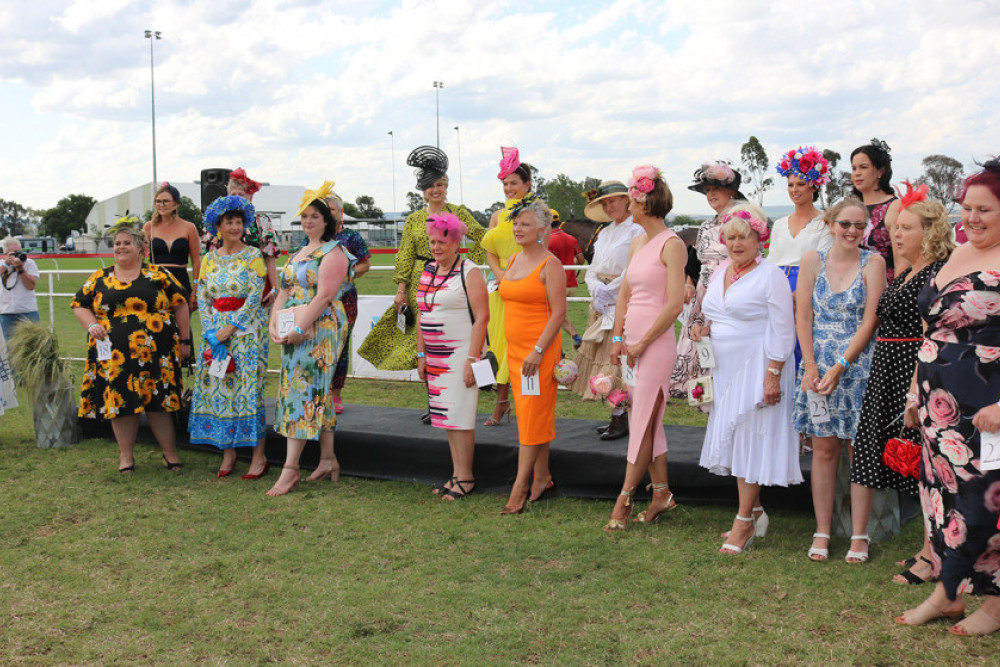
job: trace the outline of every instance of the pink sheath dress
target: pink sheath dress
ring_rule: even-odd
[[[636,362],[636,386],[632,391],[632,408],[629,413],[629,426],[630,432],[627,458],[630,463],[635,463],[643,436],[651,421],[658,425],[653,430],[653,459],[667,452],[667,440],[662,423],[673,369],[676,361],[676,342],[673,327],[669,327],[657,340],[650,344]],[[626,345],[637,343],[652,326],[666,304],[667,298],[667,269],[661,259],[664,243],[678,235],[666,229],[650,240],[634,254],[626,270],[626,278],[631,292],[624,323],[624,341]],[[660,397],[658,408],[653,412]]]

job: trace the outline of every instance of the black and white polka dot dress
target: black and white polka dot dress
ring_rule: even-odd
[[[880,322],[870,375],[862,406],[861,415],[855,441],[850,482],[871,488],[895,488],[916,496],[918,489],[916,479],[902,476],[883,464],[882,457],[886,443],[890,438],[902,436],[920,444],[920,432],[903,428],[901,415],[906,403],[905,395],[910,387],[923,337],[922,324],[916,299],[921,289],[944,262],[935,262],[922,269],[911,280],[905,281],[912,271],[908,268],[889,285],[879,300],[877,311]]]

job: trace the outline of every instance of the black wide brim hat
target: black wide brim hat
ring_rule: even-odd
[[[706,195],[707,187],[712,186],[720,187],[734,191],[736,199],[746,200],[746,196],[739,190],[742,179],[740,172],[734,169],[726,162],[717,162],[704,164],[694,172],[694,183],[688,186],[688,189]],[[724,177],[711,172],[721,171],[725,172]]]
[[[449,163],[447,155],[438,148],[426,145],[417,147],[411,152],[406,161],[407,165],[415,168],[416,186],[420,191],[425,191],[437,181],[446,175]]]

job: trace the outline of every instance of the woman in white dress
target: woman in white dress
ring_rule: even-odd
[[[702,304],[706,324],[692,326],[691,337],[694,341],[710,339],[716,363],[712,380],[717,389],[708,422],[700,464],[715,474],[737,476],[740,509],[719,553],[738,554],[749,548],[759,530],[752,510],[759,506],[760,486],[785,486],[803,482],[798,459],[798,438],[791,421],[795,383],[794,372],[783,372],[793,356],[795,333],[791,291],[781,270],[761,258],[761,244],[769,238],[765,215],[756,206],[742,201],[723,214],[721,235],[730,258],[718,267],[709,285]]]
[[[784,270],[793,293],[796,288],[799,265],[802,256],[810,250],[828,250],[832,245],[832,237],[823,219],[823,215],[815,206],[821,187],[830,181],[828,161],[813,145],[788,151],[779,159],[776,169],[780,175],[786,177],[788,194],[795,208],[792,214],[777,219],[772,228],[767,261]]]

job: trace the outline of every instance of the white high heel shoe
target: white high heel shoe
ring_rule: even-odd
[[[719,550],[719,553],[737,555],[743,553],[751,547],[755,539],[756,527],[753,533],[742,546],[735,545],[724,543]],[[746,522],[755,523],[753,516],[748,517],[744,517],[737,514],[736,519],[742,522]]]
[[[769,524],[769,518],[761,505],[753,508],[752,512],[755,514],[760,511],[760,516],[756,517],[755,530],[755,538],[765,538]],[[729,537],[730,531],[724,532],[719,536],[726,540]]]

